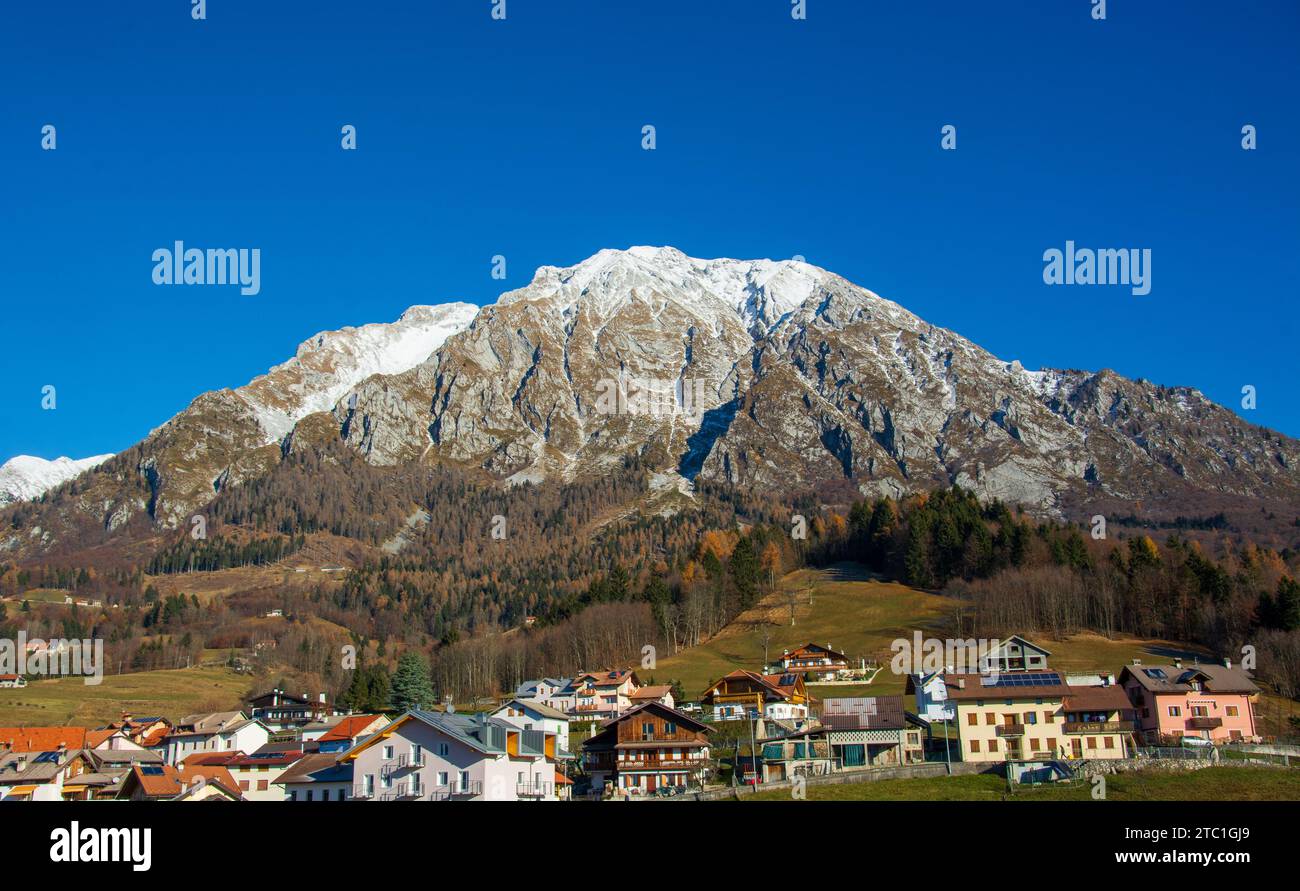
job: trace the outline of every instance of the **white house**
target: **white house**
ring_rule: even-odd
[[[541,730],[555,735],[561,752],[565,753],[569,752],[569,718],[565,713],[538,701],[515,698],[504,704],[490,715],[523,730]]]
[[[909,675],[906,686],[906,692],[915,695],[915,707],[917,717],[928,723],[936,721],[949,721],[955,717],[955,707],[948,701],[947,690],[943,677],[944,672],[937,672]]]
[[[268,742],[270,731],[262,722],[249,719],[242,711],[191,715],[183,718],[168,735],[161,740],[157,748],[163,755],[165,763],[175,766],[181,763],[190,755],[201,752],[257,751]]]
[[[411,710],[378,732],[367,737],[339,757],[339,764],[352,764],[353,778],[352,800],[387,801],[410,800],[429,801],[466,800],[557,800],[555,759],[560,755],[556,735],[540,730],[526,730],[485,714],[466,715]]]

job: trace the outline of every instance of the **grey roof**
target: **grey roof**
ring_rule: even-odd
[[[162,763],[162,755],[153,749],[133,750],[109,750],[90,750],[89,755],[93,763],[100,768],[107,764]]]
[[[533,711],[545,718],[568,721],[569,717],[566,713],[541,702],[520,697],[515,697],[502,705],[501,709],[514,705],[527,710]]]
[[[1179,666],[1167,665],[1126,665],[1121,674],[1120,684],[1125,676],[1131,676],[1145,689],[1155,693],[1184,693],[1192,691],[1191,681],[1199,676],[1204,690],[1211,693],[1231,693],[1252,694],[1260,691],[1244,670],[1217,664],[1195,664]]]

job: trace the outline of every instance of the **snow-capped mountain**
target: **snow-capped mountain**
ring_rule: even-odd
[[[74,512],[112,531],[145,511],[155,523],[168,528],[180,525],[224,488],[265,473],[281,459],[281,440],[304,418],[331,407],[340,396],[372,375],[398,374],[428,358],[450,335],[468,326],[479,308],[465,302],[411,307],[395,323],[371,324],[315,334],[298,347],[295,356],[242,387],[201,393],[187,408],[150,433],[145,440],[96,468],[70,506]],[[54,535],[49,529],[59,524],[47,523],[42,534]]]
[[[112,458],[111,453],[82,459],[63,457],[50,460],[24,455],[16,456],[0,466],[0,507],[18,501],[28,501],[39,497],[51,489]]]
[[[781,493],[821,491],[900,495],[955,484],[1048,514],[1080,517],[1100,502],[1128,512],[1139,501],[1194,513],[1225,498],[1300,501],[1300,442],[1245,422],[1191,388],[1159,386],[1102,371],[1025,370],[833,273],[799,261],[694,259],[672,247],[601,251],[573,267],[540,267],[530,283],[480,310],[464,303],[412,308],[395,323],[322,333],[303,343],[295,357],[239,389],[207,392],[139,444],[97,468],[35,517],[43,546],[82,522],[110,532],[143,513],[157,526],[175,528],[224,489],[266,474],[288,454],[338,439],[378,466],[440,461],[481,469],[504,483],[595,476],[632,455],[654,468],[657,487],[687,491],[696,478]],[[0,532],[0,550],[33,547],[19,532]]]

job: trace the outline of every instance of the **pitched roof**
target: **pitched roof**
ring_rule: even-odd
[[[367,728],[383,716],[372,714],[348,716],[338,722],[320,738],[321,741],[352,740],[366,731]]]
[[[829,698],[824,700],[821,724],[831,730],[902,730],[907,723],[902,696],[889,696],[840,698]]]
[[[672,689],[671,685],[653,685],[643,687],[630,694],[629,698],[633,700],[644,699],[659,699],[671,693]]]
[[[801,677],[798,673],[788,672],[772,675],[764,675],[744,669],[738,669],[729,673],[706,689],[702,698],[707,699],[722,682],[728,680],[748,680],[762,689],[773,699],[788,700],[796,694]]]
[[[1006,671],[994,673],[945,673],[944,678],[947,698],[951,700],[989,700],[1053,698],[1061,698],[1070,693],[1070,689],[1059,672],[1051,670],[1036,670],[1032,671]]]
[[[92,730],[88,730],[85,737],[86,747],[93,749],[100,745],[121,732],[119,729],[107,728],[109,729]]]
[[[1179,694],[1193,692],[1192,681],[1199,680],[1204,692],[1225,694],[1229,693],[1250,694],[1260,691],[1245,671],[1216,664],[1195,664],[1190,666],[1158,665],[1139,665],[1125,666],[1121,673],[1120,684],[1127,677],[1132,677],[1145,689],[1156,694]]]
[[[0,727],[0,748],[5,747],[14,752],[36,752],[55,751],[62,745],[69,749],[86,749],[86,728],[78,727],[37,726],[39,727]]]
[[[350,780],[353,770],[351,763],[340,765],[337,753],[313,753],[303,756],[272,782],[278,783],[341,782]]]
[[[564,712],[547,705],[543,702],[516,697],[504,703],[492,714],[497,714],[503,709],[514,706],[534,712],[542,717],[557,720],[568,720],[569,716]]]
[[[1063,707],[1066,711],[1090,712],[1131,711],[1133,707],[1122,687],[1117,685],[1098,685],[1076,686],[1069,686],[1070,694],[1064,698]]]
[[[605,720],[598,726],[602,731],[640,714],[644,711],[655,711],[670,717],[677,723],[699,730],[711,732],[712,728],[689,715],[661,703],[655,700],[636,705],[619,715]]]

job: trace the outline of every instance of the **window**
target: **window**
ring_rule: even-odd
[[[440,787],[446,787],[449,783],[449,776],[447,772],[443,771],[437,773],[437,782]]]
[[[423,752],[421,744],[411,744],[411,763],[415,765],[419,765],[423,763]]]
[[[1230,717],[1239,717],[1239,710],[1237,706],[1230,706],[1225,706],[1225,714]]]
[[[394,746],[390,744],[383,747],[382,756],[385,760],[391,760],[394,756]]]
[[[1170,717],[1179,717],[1181,714],[1181,708],[1176,705],[1172,705],[1168,707],[1168,713]]]
[[[996,713],[990,712],[986,714],[986,725],[995,725],[997,721]]]
[[[1050,724],[1054,723],[1054,715],[1052,711],[1046,710],[1043,713],[1044,724]]]
[[[1031,725],[1037,725],[1037,712],[1026,712],[1024,716],[1024,723]]]
[[[642,727],[642,739],[647,740],[652,739],[654,735],[654,726],[652,722],[643,722]]]
[[[968,726],[978,726],[978,714],[974,712],[969,712],[967,718],[968,716]]]
[[[373,774],[365,774],[363,786],[365,791],[368,796],[373,796],[375,786]]]
[[[461,791],[468,791],[470,787],[470,775],[469,771],[460,771],[460,787]]]
[[[421,794],[421,776],[418,772],[411,775],[411,793],[417,796]]]
[[[1087,749],[1097,749],[1097,739],[1094,737],[1087,737]]]
[[[449,754],[449,745],[446,743],[439,743],[438,750],[439,756],[446,758]]]
[[[1109,736],[1104,738],[1104,747],[1107,749],[1114,749],[1114,738]]]
[[[998,752],[998,739],[992,739],[988,741],[989,745],[989,752]]]
[[[297,801],[297,790],[289,790],[289,801]]]
[[[1191,706],[1192,715],[1196,717],[1204,717],[1208,716],[1208,710],[1206,706],[1202,705]]]
[[[346,800],[346,796],[347,794],[346,789],[338,789],[337,800],[342,801]]]
[[[523,771],[519,771],[517,774],[517,784],[523,785],[525,781],[525,775]]]
[[[313,799],[313,790],[309,789],[306,792],[306,801],[311,802]]]
[[[330,801],[330,790],[327,788],[322,790],[321,799],[323,801]]]
[[[250,790],[250,782],[247,780],[240,780],[239,783],[240,790],[246,792]]]
[[[393,786],[393,779],[391,774],[384,774],[381,778],[381,784],[383,789],[391,789]]]
[[[971,739],[970,742],[970,750],[972,753],[976,753],[980,752],[980,741],[977,739]]]
[[[257,791],[267,791],[269,780],[262,779],[257,781]]]

